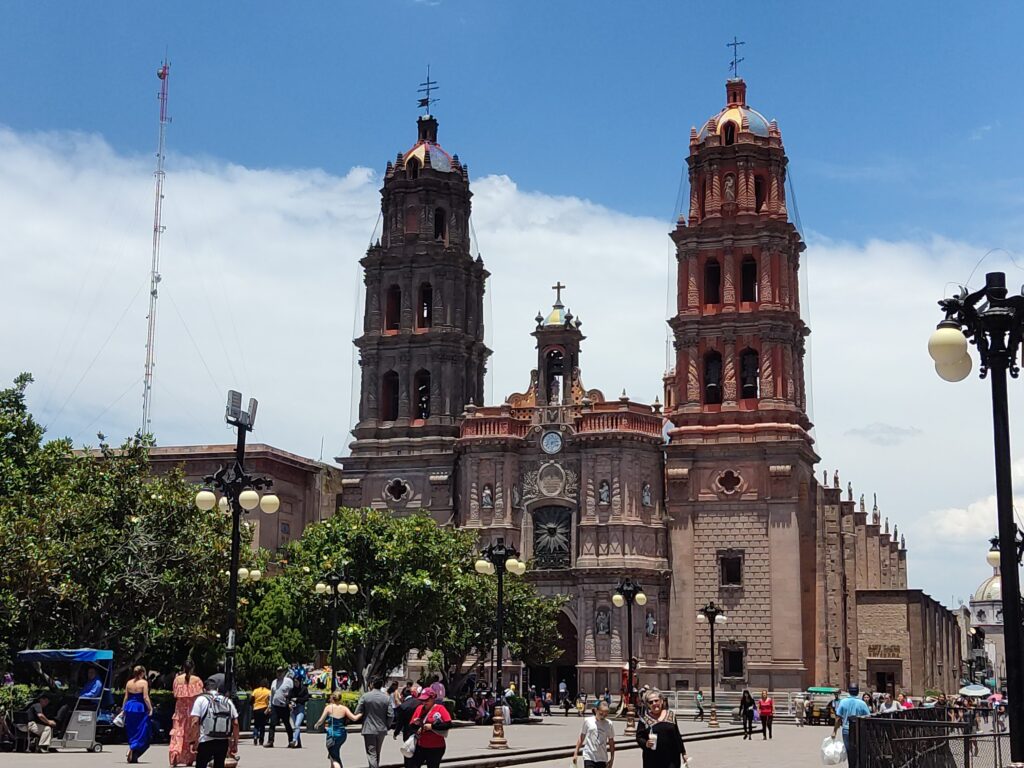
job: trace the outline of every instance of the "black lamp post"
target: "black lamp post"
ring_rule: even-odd
[[[355,595],[358,591],[358,584],[351,582],[347,582],[342,574],[334,571],[325,574],[321,580],[315,586],[315,592],[320,595],[326,595],[330,602],[330,621],[331,629],[330,658],[331,670],[329,692],[334,692],[336,685],[336,678],[338,673],[337,654],[337,635],[339,623],[338,609],[342,595]]]
[[[713,601],[709,601],[707,605],[697,611],[697,622],[707,622],[710,628],[710,661],[711,683],[711,711],[708,724],[711,729],[719,727],[717,719],[716,699],[715,630],[716,624],[724,624],[727,620],[724,610],[718,606]]]
[[[625,736],[636,734],[634,677],[635,673],[635,661],[633,651],[633,635],[632,608],[634,603],[643,607],[647,602],[647,597],[640,586],[627,577],[621,580],[616,589],[612,601],[616,607],[626,606],[627,612],[627,699]]]
[[[986,286],[970,294],[964,287],[957,296],[938,302],[946,316],[929,339],[928,348],[939,377],[952,382],[963,380],[971,373],[972,363],[968,350],[968,340],[977,347],[981,363],[980,375],[983,379],[991,373],[999,554],[1007,663],[1007,690],[1011,762],[1024,764],[1024,669],[1022,665],[1021,604],[1019,571],[1018,530],[1013,518],[1013,506],[1007,386],[1007,372],[1016,379],[1019,374],[1018,357],[1024,324],[1024,295],[1008,296],[1004,272],[986,274]]]
[[[518,559],[519,551],[513,546],[499,542],[489,545],[481,552],[481,556],[475,563],[475,570],[482,575],[497,575],[496,652],[496,690],[492,734],[488,747],[492,749],[508,749],[508,744],[504,734],[502,707],[504,689],[502,683],[504,602],[504,574],[506,570],[512,574],[521,576],[526,571],[526,564]]]
[[[216,473],[203,479],[206,487],[198,492],[195,500],[198,508],[207,512],[217,505],[224,511],[232,513],[232,525],[225,655],[225,693],[233,696],[235,689],[234,659],[236,646],[238,591],[239,578],[252,578],[253,573],[247,569],[239,569],[240,549],[240,522],[242,513],[252,511],[258,506],[264,513],[274,514],[281,504],[275,494],[260,495],[258,491],[273,486],[270,478],[247,474],[244,465],[246,434],[253,429],[258,403],[256,399],[250,398],[247,411],[241,408],[242,394],[230,389],[226,408],[225,421],[238,429],[234,464],[229,467],[222,466]],[[219,503],[211,487],[223,494]]]

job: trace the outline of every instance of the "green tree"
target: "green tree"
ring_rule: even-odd
[[[269,579],[241,596],[240,627],[242,642],[238,650],[238,663],[240,679],[254,684],[262,677],[272,678],[278,667],[311,658],[315,648],[309,633],[303,630],[307,625],[306,610],[310,595],[297,592],[301,585],[298,580],[278,577]]]
[[[194,488],[178,470],[159,477],[149,475],[149,439],[135,436],[115,450],[103,442],[98,450],[75,452],[68,440],[43,441],[43,431],[27,411],[24,394],[31,377],[22,374],[11,388],[0,391],[0,490],[0,619],[2,651],[7,657],[21,648],[45,646],[89,646],[112,649],[121,671],[146,657],[171,655],[169,649],[200,647],[216,643],[223,617],[226,574],[223,570],[229,546],[229,518],[215,511],[202,512],[194,506]]]

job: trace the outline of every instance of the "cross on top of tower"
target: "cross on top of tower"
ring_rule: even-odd
[[[561,290],[565,289],[567,286],[558,281],[555,285],[550,288],[556,291],[556,301],[555,306],[561,306]]]
[[[439,87],[436,81],[431,80],[430,73],[430,66],[428,63],[427,68],[427,76],[425,81],[421,83],[417,93],[426,93],[425,97],[418,98],[418,107],[425,109],[424,115],[430,114],[430,106],[440,100],[438,99],[433,99],[430,94]]]
[[[745,41],[738,41],[738,38],[734,35],[733,42],[727,43],[727,47],[733,47],[733,59],[730,63],[729,68],[734,78],[738,78],[738,64],[745,59],[742,57],[738,57],[738,50],[739,46],[745,45]]]

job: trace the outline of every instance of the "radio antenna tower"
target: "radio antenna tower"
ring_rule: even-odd
[[[165,160],[165,139],[166,127],[170,122],[167,112],[168,101],[169,63],[166,56],[157,72],[160,83],[159,101],[160,107],[157,159],[157,165],[155,173],[155,196],[149,302],[143,401],[143,414],[141,430],[143,434],[151,434],[152,381],[155,362],[155,339],[158,286],[161,279],[159,271],[161,237],[165,229],[162,223],[163,188],[165,176],[164,164]]]

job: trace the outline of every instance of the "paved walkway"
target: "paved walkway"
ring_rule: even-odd
[[[820,743],[831,730],[823,727],[797,728],[791,725],[779,725],[772,741],[764,742],[759,736],[752,742],[743,741],[739,736],[703,742],[694,742],[689,749],[696,768],[766,768],[773,766],[792,768],[809,768],[820,765]],[[302,751],[284,748],[283,734],[279,733],[276,749],[257,748],[250,743],[242,743],[240,768],[277,768],[285,764],[291,768],[324,767],[326,757],[323,734],[304,734]],[[500,754],[509,755],[519,751],[571,747],[579,731],[580,719],[555,717],[538,724],[509,726],[505,731],[512,750]],[[26,754],[1,754],[0,763],[4,768],[64,768],[68,766],[87,768],[107,768],[124,765],[125,745],[110,745],[100,754],[71,751],[48,755]],[[491,729],[487,727],[466,727],[453,730],[449,737],[446,758],[486,758],[497,754],[487,749]],[[346,768],[366,768],[362,739],[358,733],[352,733],[343,748],[342,753]],[[145,754],[139,763],[162,767],[168,765],[166,745],[156,745]],[[614,768],[640,768],[640,750],[633,749],[620,752]],[[388,737],[383,752],[384,766],[400,764],[399,742]],[[709,732],[705,724],[682,721],[683,735]],[[531,768],[568,768],[568,758],[530,764]],[[620,720],[614,724],[618,733],[622,733],[625,724]]]

